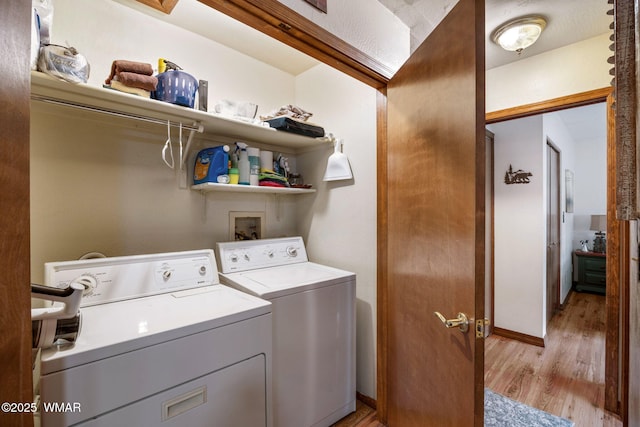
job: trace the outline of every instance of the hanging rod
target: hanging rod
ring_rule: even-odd
[[[194,131],[201,133],[205,130],[202,124],[185,125],[180,122],[177,122],[150,117],[131,113],[127,113],[115,110],[107,109],[79,103],[75,103],[54,98],[32,94],[30,99],[37,101],[59,105],[95,112],[136,120],[167,126],[167,124],[173,127],[182,127],[183,130]]]

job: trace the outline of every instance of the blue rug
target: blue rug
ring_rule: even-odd
[[[574,423],[572,421],[553,415],[532,407],[525,405],[493,392],[489,389],[485,389],[485,393],[484,404],[485,408],[484,415],[484,423],[485,427],[573,427]]]

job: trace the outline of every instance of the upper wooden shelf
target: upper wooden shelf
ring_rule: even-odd
[[[67,108],[78,108],[91,111],[102,112],[140,120],[148,118],[165,121],[179,122],[186,126],[202,126],[202,131],[207,134],[227,137],[246,142],[256,142],[294,149],[327,144],[327,140],[320,138],[313,138],[275,130],[275,129],[237,120],[217,114],[171,104],[89,84],[73,84],[33,70],[31,76],[31,96],[34,101],[52,102]]]

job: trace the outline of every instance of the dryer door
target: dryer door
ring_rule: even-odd
[[[214,419],[216,427],[269,427],[266,394],[266,363],[264,353],[181,385],[82,423],[77,426],[90,427],[133,426],[140,427],[181,427],[185,426],[202,427],[209,427]]]

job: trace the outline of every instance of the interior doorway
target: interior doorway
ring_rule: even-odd
[[[494,310],[496,331],[502,335],[504,331],[514,337],[543,347],[547,322],[567,299],[574,282],[573,254],[580,246],[580,240],[593,241],[593,231],[589,230],[591,215],[606,213],[607,175],[607,139],[606,106],[604,102],[560,111],[551,111],[520,118],[492,123],[488,127],[495,135],[495,184],[493,201],[495,259]],[[510,186],[505,180],[509,170],[530,174],[527,180]],[[572,176],[570,184],[565,182],[566,176]]]
[[[611,130],[615,128],[615,116],[610,113],[612,106],[611,87],[577,94],[567,98],[560,98],[539,103],[487,114],[487,125],[510,120],[554,112],[565,114],[567,120],[572,120],[570,115],[581,110],[573,107],[594,106],[599,105],[603,112],[598,120],[603,120],[606,124],[605,134],[603,138],[606,142],[598,155],[605,166],[596,168],[580,160],[577,166],[571,168],[570,172],[576,172],[576,181],[578,177],[578,169],[582,168],[583,176],[599,180],[604,187],[600,187],[597,191],[604,194],[611,193],[615,187],[615,170],[607,167],[606,162],[615,157],[615,139]],[[615,390],[619,390],[620,373],[626,371],[626,365],[620,363],[618,356],[622,350],[619,329],[619,319],[617,315],[621,307],[619,273],[615,268],[607,269],[607,282],[606,311],[607,315],[605,353],[611,352],[611,357],[607,357],[605,363],[605,393],[605,406],[607,410],[618,413],[619,403],[623,397]],[[590,214],[600,212],[581,212],[575,211],[570,214],[566,214],[567,204],[565,182],[567,170],[563,165],[560,172],[561,195],[560,199],[561,223],[574,223],[579,230],[571,238],[563,236],[564,245],[569,254],[573,255],[573,249],[580,247],[580,241],[593,234],[589,229]],[[624,254],[620,252],[617,242],[624,238],[619,228],[609,225],[607,261],[608,266],[615,266],[624,261]],[[576,192],[575,199],[585,200],[595,194],[596,189],[588,183],[581,191]],[[589,132],[587,128],[579,123],[571,123],[576,128],[583,127],[585,132]],[[560,277],[565,282],[573,283],[573,277]],[[611,224],[616,223],[614,214],[606,220]],[[604,207],[609,208],[612,202],[605,198]],[[563,263],[568,261],[563,258]],[[496,301],[496,312],[498,306]],[[562,155],[566,154],[563,150]]]

